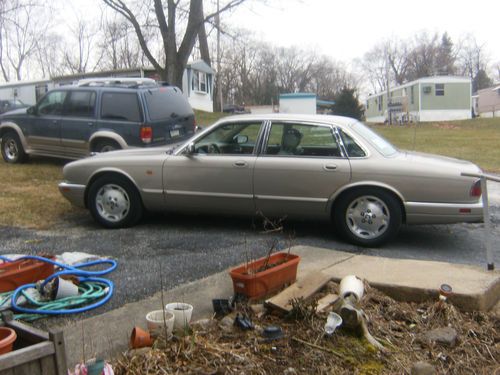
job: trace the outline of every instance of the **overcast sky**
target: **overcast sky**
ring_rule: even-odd
[[[355,58],[360,57],[378,42],[392,36],[406,38],[424,30],[441,34],[447,31],[455,43],[467,33],[473,33],[479,42],[484,43],[491,56],[491,62],[500,62],[500,41],[499,37],[500,15],[500,0],[416,0],[412,1],[388,0],[267,0],[267,5],[263,5],[257,0],[251,0],[224,21],[255,31],[258,37],[277,45],[288,46],[294,45],[307,48],[312,48],[343,61],[348,62]]]

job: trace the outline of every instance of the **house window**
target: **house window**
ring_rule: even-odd
[[[414,86],[411,86],[410,97],[411,95],[411,104],[414,104]]]
[[[435,95],[438,96],[443,96],[445,95],[444,84],[435,84]]]
[[[380,111],[382,110],[383,102],[383,98],[381,95],[379,98],[378,106],[378,110]]]
[[[197,91],[205,93],[209,93],[207,74],[203,72],[197,71],[193,71],[192,86],[193,91]]]

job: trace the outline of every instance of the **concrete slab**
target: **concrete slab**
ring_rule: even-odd
[[[451,299],[454,304],[468,310],[485,310],[494,306],[500,298],[500,273],[482,270],[476,267],[467,266],[438,262],[392,259],[352,254],[333,250],[304,246],[296,246],[290,251],[302,257],[298,272],[298,278],[314,270],[320,270],[331,275],[337,281],[347,274],[355,274],[365,279],[373,286],[400,300],[419,301],[431,298],[437,298],[437,290],[442,283],[451,284],[455,293]],[[161,292],[144,300],[126,305],[116,310],[61,327],[64,331],[68,364],[72,366],[83,358],[83,346],[86,358],[99,357],[109,358],[126,350],[130,333],[134,325],[146,327],[145,316],[148,312],[162,307]],[[193,320],[212,316],[211,300],[215,298],[227,298],[233,294],[232,283],[227,272],[223,272],[164,292],[164,303],[180,301],[194,304]]]

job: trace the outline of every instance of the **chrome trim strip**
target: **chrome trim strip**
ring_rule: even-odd
[[[141,190],[145,193],[160,194],[163,194],[163,190],[161,189],[143,189]]]
[[[284,201],[303,202],[320,203],[324,203],[328,202],[328,198],[312,198],[298,197],[282,196],[260,195],[256,195],[255,198],[265,200],[277,200]]]
[[[472,208],[481,208],[483,207],[481,202],[471,203],[439,203],[417,202],[405,202],[405,206],[411,208],[444,208],[449,209]]]
[[[65,182],[58,183],[59,189],[68,188],[72,190],[85,190],[86,186],[81,184],[73,184]]]
[[[214,197],[227,198],[232,198],[249,199],[253,199],[253,195],[247,194],[243,194],[221,193],[204,192],[192,191],[187,191],[171,190],[167,190],[164,192],[168,195],[177,195],[200,196]]]

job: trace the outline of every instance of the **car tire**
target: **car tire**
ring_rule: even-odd
[[[24,163],[27,159],[27,155],[23,147],[19,137],[16,132],[10,131],[5,133],[2,137],[1,146],[1,154],[5,162],[16,164],[14,163]]]
[[[118,150],[122,148],[115,142],[110,140],[105,140],[103,141],[99,141],[94,148],[94,152],[98,152],[100,153]]]
[[[98,222],[105,227],[110,228],[120,228],[132,226],[138,222],[142,216],[143,212],[143,205],[139,193],[136,188],[126,177],[118,175],[105,175],[96,179],[89,188],[88,195],[88,206],[92,216]]]
[[[335,226],[342,236],[348,241],[356,245],[367,247],[377,247],[387,242],[397,234],[400,228],[402,221],[402,209],[399,201],[393,194],[383,189],[366,187],[348,191],[340,196],[334,207],[333,217]]]

